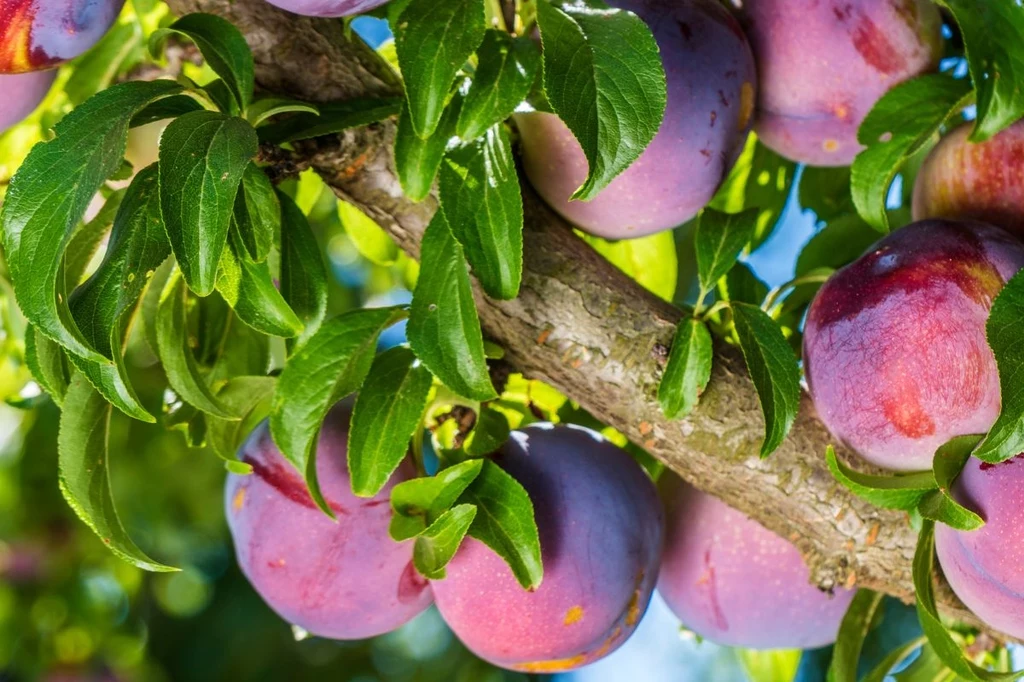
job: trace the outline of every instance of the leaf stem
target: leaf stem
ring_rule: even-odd
[[[804,284],[823,283],[832,275],[831,271],[827,273],[823,272],[816,272],[798,277],[790,280],[772,289],[767,295],[760,308],[766,312],[770,312],[784,293],[788,295],[793,289]]]

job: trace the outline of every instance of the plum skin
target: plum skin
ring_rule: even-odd
[[[756,70],[749,44],[735,18],[715,0],[613,0],[612,6],[632,11],[651,26],[662,55],[668,86],[668,103],[660,130],[638,159],[590,201],[568,201],[587,176],[588,165],[581,147],[564,123],[556,115],[537,111],[515,115],[515,120],[520,134],[524,169],[534,189],[561,215],[588,233],[611,239],[639,237],[676,227],[691,219],[710,200],[739,155],[750,128],[756,94]]]
[[[366,12],[386,3],[389,0],[267,0],[273,5],[290,12],[301,15],[319,17],[343,17]]]
[[[667,536],[658,585],[659,592],[684,625],[703,637],[719,644],[754,649],[791,648],[815,648],[834,642],[842,619],[855,591],[837,587],[832,596],[811,584],[809,570],[795,546],[714,497],[697,490],[671,474],[666,474],[660,483],[667,508]]]
[[[498,666],[523,672],[544,673],[565,672],[593,662],[614,651],[629,637],[645,611],[654,588],[664,533],[663,512],[652,481],[630,455],[591,430],[573,426],[533,425],[515,432],[493,461],[524,485],[533,503],[540,536],[544,575],[541,585],[533,593],[522,589],[503,560],[483,543],[468,537],[447,568],[447,578],[431,582],[439,612],[461,641],[478,656]]]
[[[945,136],[927,157],[916,178],[913,195],[913,214],[915,221],[927,218],[973,219],[995,224],[1019,236],[1024,236],[1024,121],[1018,121],[986,141],[972,144],[968,139],[971,131],[971,124],[963,124]]]
[[[114,23],[124,4],[124,0],[0,0],[0,74],[22,73],[56,67],[80,55],[95,45]]]
[[[938,561],[951,587],[964,604],[985,623],[1016,638],[1024,638],[1024,557],[1024,535],[1020,532],[1024,524],[1024,457],[1018,457],[994,466],[971,458],[953,487],[953,495],[962,504],[979,513],[986,523],[982,528],[971,531],[960,531],[943,524],[936,524],[935,544]]]
[[[10,75],[0,75],[0,89],[5,94],[0,104],[0,135],[30,115],[46,97],[56,76],[56,72],[50,71]]]
[[[257,427],[240,449],[239,458],[253,466],[252,475],[229,474],[225,491],[226,515],[234,541],[239,566],[258,593],[281,617],[315,635],[344,640],[368,638],[394,630],[425,610],[432,602],[431,590],[412,565],[412,542],[397,543],[387,534],[391,516],[390,491],[400,481],[415,477],[414,466],[406,459],[377,497],[359,498],[352,494],[347,466],[347,427],[352,406],[345,402],[331,410],[324,422],[317,447],[317,470],[322,492],[338,519],[335,524],[313,502],[300,475],[273,444],[266,421]]]
[[[745,0],[739,15],[752,44],[759,68],[759,96],[755,129],[761,140],[774,151],[791,160],[817,166],[848,166],[862,148],[857,141],[857,129],[873,105],[892,87],[923,72],[934,70],[942,54],[941,17],[937,8],[928,0]]]
[[[810,308],[805,327],[803,353],[807,383],[819,417],[834,436],[870,463],[894,471],[930,470],[936,449],[954,436],[987,432],[1000,411],[1000,383],[994,357],[986,339],[985,325],[992,302],[1005,283],[1024,265],[1024,245],[1003,230],[983,223],[928,220],[912,224],[882,239],[858,260],[834,274],[819,291]]]

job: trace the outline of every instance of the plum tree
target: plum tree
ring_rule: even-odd
[[[125,0],[0,0],[0,73],[18,73],[53,68],[78,56],[93,46],[109,29],[121,10]]]
[[[523,485],[534,504],[545,574],[539,589],[525,592],[502,559],[483,543],[468,538],[449,565],[446,579],[431,582],[441,616],[472,652],[499,666],[529,672],[557,672],[571,670],[599,659],[619,647],[634,630],[647,607],[653,590],[664,536],[663,514],[653,483],[629,454],[586,428],[571,426],[531,426],[516,432],[493,460]]]
[[[757,59],[760,86],[755,128],[764,143],[783,156],[799,162],[823,166],[847,166],[861,149],[856,137],[858,126],[876,101],[892,86],[934,68],[942,54],[941,19],[937,8],[927,0],[854,0],[834,1],[804,0],[747,0],[740,13]]]
[[[386,3],[389,0],[267,0],[272,4],[285,10],[301,15],[321,17],[340,17],[352,15],[368,11]]]
[[[971,126],[966,123],[946,135],[927,157],[916,178],[913,195],[913,215],[916,220],[935,217],[955,219],[975,219],[998,225],[1018,235],[1024,235],[1024,177],[1021,170],[1024,166],[1024,121],[1019,121],[986,141],[974,144],[969,141]]]
[[[892,470],[929,470],[935,450],[953,436],[987,432],[1000,410],[999,379],[992,351],[986,341],[985,324],[993,300],[1008,279],[1024,264],[1024,245],[1003,230],[983,223],[930,220],[914,223],[877,242],[863,257],[834,274],[819,291],[809,310],[804,335],[804,361],[808,387],[820,418],[834,435],[870,463]]]
[[[521,137],[524,169],[532,185],[555,210],[587,232],[610,239],[637,237],[675,227],[692,218],[711,198],[736,159],[749,130],[756,94],[755,64],[747,41],[735,18],[715,0],[618,0],[609,4],[634,12],[649,24],[660,47],[668,85],[668,105],[659,132],[638,160],[589,202],[568,200],[586,178],[588,166],[582,148],[562,121],[553,114],[538,112],[519,114],[515,118]]]
[[[361,639],[394,630],[425,610],[433,602],[429,586],[413,568],[411,543],[395,543],[388,534],[391,510],[388,502],[392,486],[415,475],[414,467],[407,459],[377,497],[363,499],[352,494],[347,466],[347,434],[351,406],[344,402],[331,410],[323,425],[317,447],[317,470],[322,491],[338,521],[333,523],[314,503],[301,476],[273,444],[266,421],[256,428],[239,451],[240,459],[254,468],[250,475],[229,474],[225,492],[226,515],[235,544],[238,562],[244,574],[267,603],[286,620],[314,634],[335,639]]]
[[[811,584],[809,570],[795,546],[714,497],[697,490],[674,475],[665,474],[661,487],[667,510],[666,546],[658,582],[659,592],[684,625],[703,637],[720,644],[758,649],[773,648],[812,648],[829,644],[835,640],[842,618],[854,594],[852,590],[836,589],[833,596]]]
[[[1020,530],[1024,521],[1024,457],[1018,457],[999,464],[990,464],[971,458],[953,487],[953,494],[957,501],[978,513],[987,522],[980,529],[962,532],[944,524],[936,524],[935,543],[938,561],[951,587],[964,604],[986,623],[1014,637],[1024,637],[1024,574],[1021,570],[1021,563],[1024,558],[1024,539]]]
[[[0,103],[0,134],[30,115],[46,96],[56,76],[55,71],[45,71],[32,73],[9,75],[0,75],[0,89],[7,93]]]

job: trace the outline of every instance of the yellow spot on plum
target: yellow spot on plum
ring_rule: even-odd
[[[232,501],[232,506],[235,511],[240,511],[244,503],[246,491],[244,487],[240,487],[235,494]]]
[[[826,139],[822,144],[823,149],[827,152],[834,152],[838,150],[840,146],[839,142],[834,139]]]
[[[738,129],[742,131],[747,128],[753,115],[755,102],[755,92],[753,84],[749,82],[744,82],[741,87],[740,94]]]
[[[573,657],[545,661],[541,661],[526,663],[515,666],[516,669],[522,672],[533,673],[546,673],[550,674],[572,670],[579,667],[587,662],[587,657],[584,653]]]
[[[579,622],[583,619],[584,611],[580,605],[576,605],[567,610],[564,620],[564,625],[569,626]]]

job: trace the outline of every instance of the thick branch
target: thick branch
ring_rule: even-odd
[[[721,343],[716,350],[713,377],[695,412],[686,420],[671,422],[662,417],[655,396],[679,311],[651,295],[604,260],[571,232],[570,227],[527,189],[525,193],[525,270],[521,294],[515,301],[495,302],[476,292],[485,333],[506,348],[508,361],[526,375],[552,384],[701,489],[715,495],[798,545],[821,588],[861,586],[877,590],[908,600],[912,600],[911,562],[917,537],[906,514],[880,510],[848,493],[825,469],[823,452],[831,439],[806,398],[790,436],[767,461],[758,457],[764,426],[756,394],[737,351]],[[206,11],[224,15],[244,31],[255,53],[259,86],[317,102],[395,92],[401,87],[393,72],[358,40],[347,37],[340,22],[294,17],[258,0],[168,0],[175,12]],[[299,150],[339,195],[357,204],[378,221],[410,255],[418,256],[420,237],[437,205],[434,197],[416,205],[402,196],[392,159],[393,122],[387,122],[299,146]],[[946,612],[966,622],[976,623],[944,585],[938,596]]]

